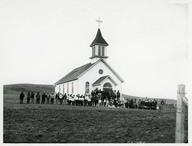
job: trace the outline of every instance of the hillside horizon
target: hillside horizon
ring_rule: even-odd
[[[3,85],[3,94],[18,92],[22,92],[20,91],[26,92],[30,91],[37,92],[44,92],[44,91],[49,93],[54,92],[54,85],[50,84],[41,84],[25,83],[19,83],[15,84],[7,84]],[[134,95],[130,95],[122,93],[122,97],[123,96],[125,100],[128,99],[138,99],[147,98],[145,97],[142,97]],[[176,100],[175,99],[163,98],[150,98],[152,99],[166,100],[167,103],[172,104],[176,104]],[[149,98],[151,97],[147,97],[148,98]]]

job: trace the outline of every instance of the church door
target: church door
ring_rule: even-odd
[[[111,84],[107,82],[107,84],[106,82],[103,86],[103,90],[112,90],[112,85]]]

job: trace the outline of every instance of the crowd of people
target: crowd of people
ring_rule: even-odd
[[[31,104],[37,103],[35,104],[41,104],[39,103],[43,104],[47,103],[48,104],[53,104],[54,102],[54,93],[52,92],[51,94],[43,92],[41,96],[40,93],[41,92],[37,92],[35,96],[35,92],[27,92],[26,99],[26,103],[28,104],[32,103]],[[20,94],[20,104],[23,104],[24,102],[25,95],[22,91]]]
[[[125,103],[125,107],[128,108],[132,108],[147,109],[162,109],[164,104],[165,104],[165,101],[163,100],[159,101],[161,100],[152,99],[148,98],[143,98],[141,99],[137,99],[139,100],[133,99],[128,99]]]
[[[69,105],[74,105],[93,106],[113,106],[117,107],[118,106],[122,106],[123,104],[120,99],[120,94],[119,89],[117,92],[112,90],[104,90],[96,89],[91,91],[91,94],[87,94],[81,95],[80,94],[76,95],[69,94],[63,93],[65,94],[59,93],[60,92],[54,94],[53,91],[50,95],[50,93],[46,93],[44,92],[40,95],[39,91],[35,94],[34,92],[28,92],[26,96],[26,103],[28,104],[32,103],[31,104],[37,103],[35,104],[52,104]],[[25,96],[23,92],[21,92],[20,97],[20,102],[22,105],[25,97]]]
[[[57,93],[51,92],[53,93],[49,93],[43,92],[40,96],[40,92],[27,92],[26,97],[26,103],[29,104],[51,104],[70,105],[88,106],[92,106],[117,107],[133,108],[148,109],[162,109],[163,105],[165,104],[163,100],[158,100],[146,98],[140,99],[128,99],[125,101],[120,100],[120,95],[121,97],[119,90],[117,92],[112,90],[104,90],[96,89],[91,91],[91,94],[86,94],[82,95],[78,94],[78,95],[67,94],[65,93],[63,94],[59,92]],[[20,98],[20,104],[24,103],[25,94],[21,91]]]

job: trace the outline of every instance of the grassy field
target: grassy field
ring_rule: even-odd
[[[4,94],[4,128],[3,137],[4,143],[175,143],[175,109],[153,110],[126,109],[120,108],[91,107],[59,105],[54,104],[54,105],[19,104],[19,92],[15,90],[7,90]]]

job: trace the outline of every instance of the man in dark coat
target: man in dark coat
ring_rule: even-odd
[[[66,93],[64,94],[63,95],[64,104],[67,104],[67,97]]]
[[[48,105],[50,102],[50,95],[51,94],[47,93],[47,98],[46,101]]]
[[[45,104],[46,95],[45,92],[43,92],[42,97],[41,104]]]
[[[133,99],[131,99],[130,102],[130,108],[133,108]]]
[[[60,92],[56,93],[55,97],[56,101],[56,104],[59,104],[59,93]]]
[[[120,93],[118,89],[117,94],[117,99],[119,102],[120,98]]]
[[[36,99],[36,104],[40,104],[40,96],[39,92],[37,92]]]
[[[23,104],[23,100],[25,95],[24,94],[22,91],[20,94],[20,104]]]
[[[92,106],[95,106],[95,93],[92,89],[91,94],[91,100]]]
[[[30,98],[31,96],[29,91],[27,94],[27,104],[31,103],[30,102]]]
[[[34,103],[34,97],[35,95],[33,91],[31,94],[31,103]]]

